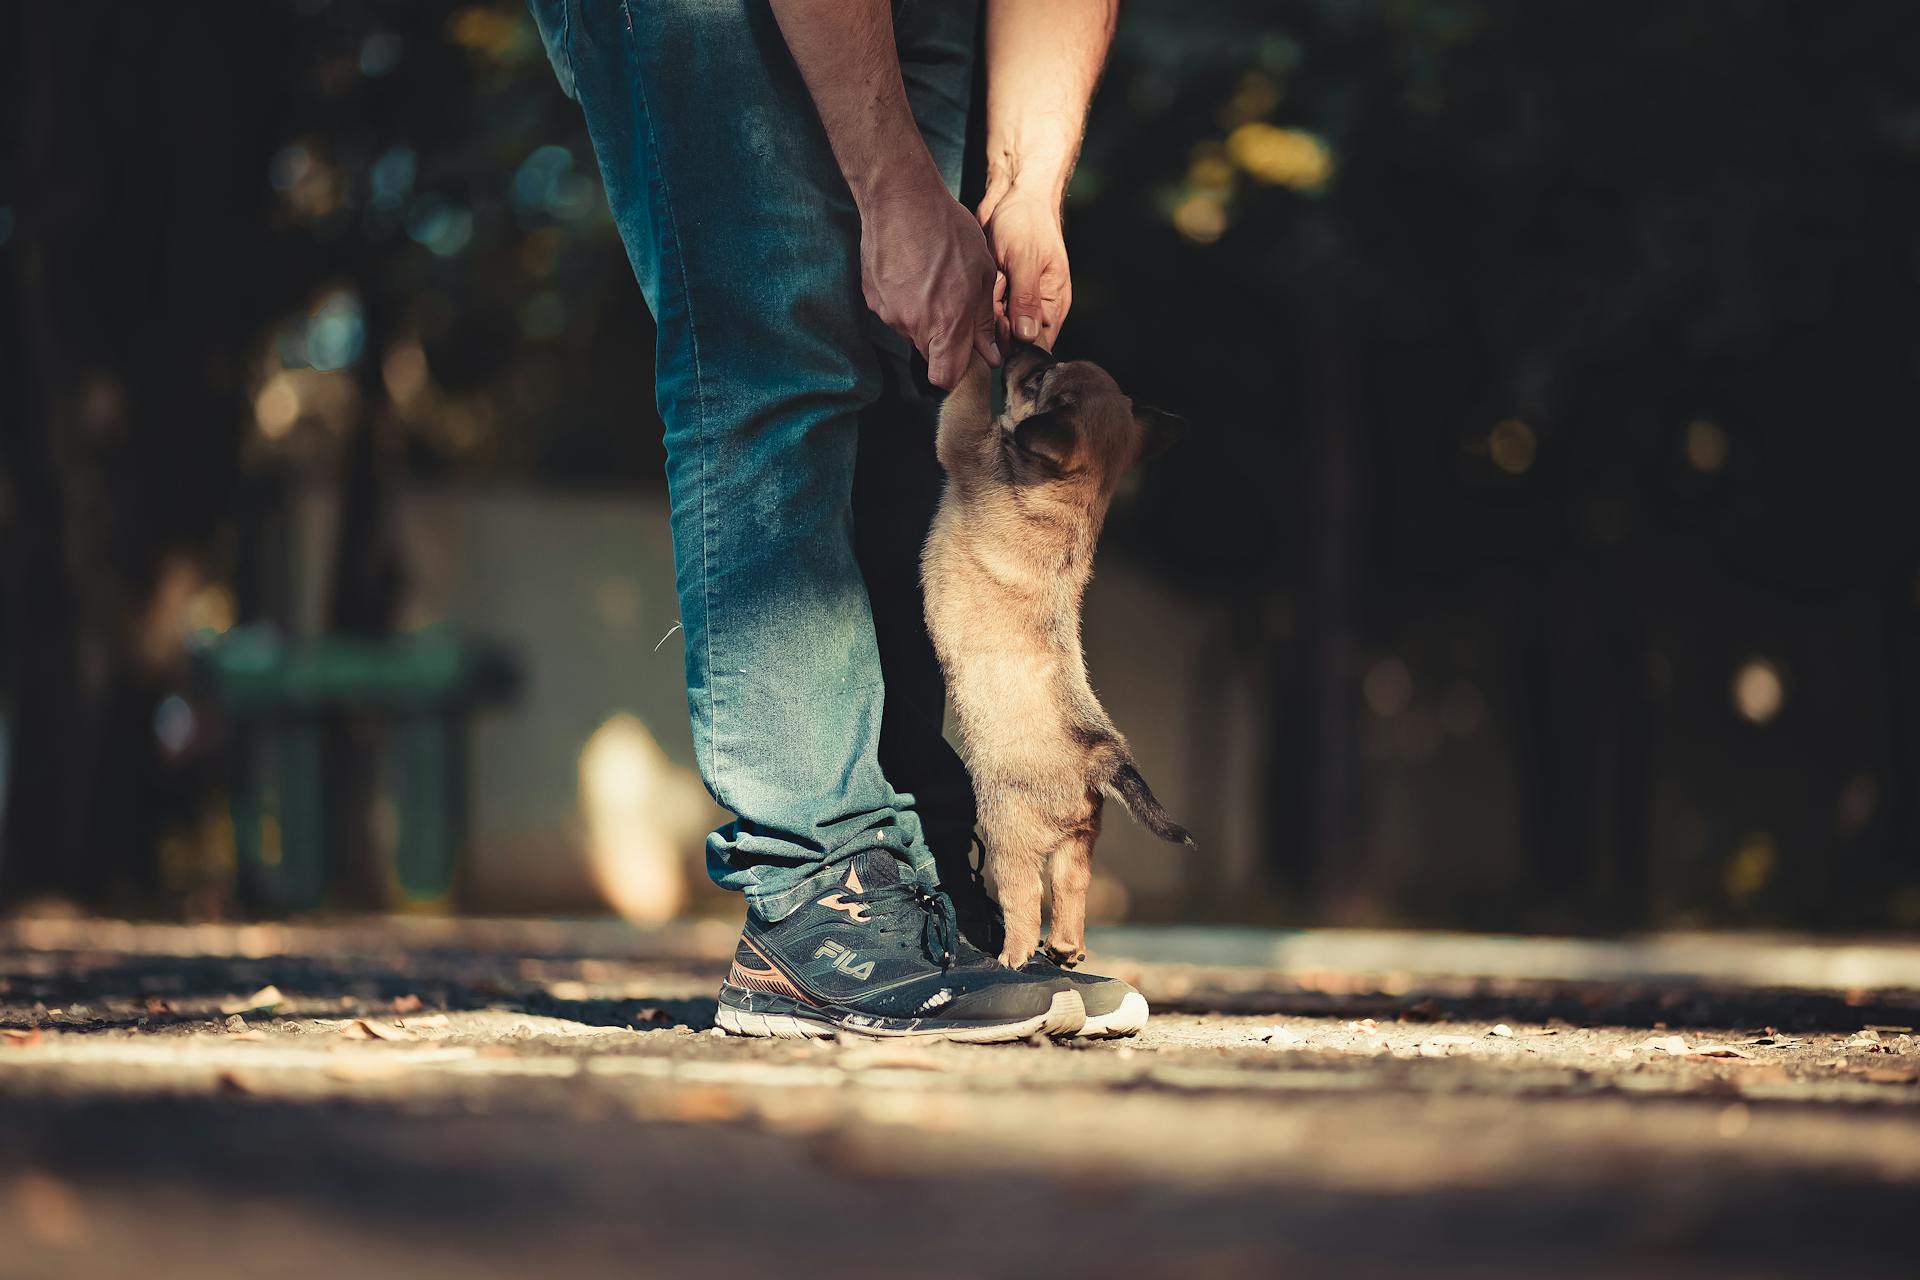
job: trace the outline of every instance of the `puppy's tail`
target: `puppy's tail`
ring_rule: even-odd
[[[1135,820],[1161,839],[1171,843],[1192,846],[1195,842],[1187,829],[1175,822],[1160,804],[1131,759],[1123,755],[1102,788],[1123,803]]]

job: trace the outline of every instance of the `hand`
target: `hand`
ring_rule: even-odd
[[[1045,195],[990,183],[978,215],[1000,273],[995,285],[996,336],[1004,342],[1011,338],[1051,350],[1072,303],[1071,277],[1056,200]]]
[[[886,323],[907,337],[927,361],[929,381],[949,391],[960,381],[976,351],[996,368],[1001,361],[995,333],[994,287],[995,265],[980,227],[936,179],[881,193],[862,205],[861,263],[863,292],[867,305]]]

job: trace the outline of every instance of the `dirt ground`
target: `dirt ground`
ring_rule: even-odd
[[[1148,993],[1156,1015],[1138,1040],[991,1046],[739,1041],[712,1031],[713,994],[731,942],[725,929],[415,921],[234,927],[31,921],[0,929],[0,1277],[733,1275],[792,1265],[839,1274],[1022,1275],[1808,1275],[1864,1268],[1911,1273],[1920,1189],[1920,991],[1789,991],[1334,972],[1294,973],[1105,961]]]

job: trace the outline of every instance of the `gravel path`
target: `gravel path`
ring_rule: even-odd
[[[167,928],[99,922],[36,922],[0,928],[1,1276],[491,1276],[730,1273],[778,1259],[832,1259],[836,1274],[1406,1274],[1779,1274],[1912,1265],[1910,1226],[1920,1199],[1920,995],[1909,991],[1793,992],[1111,964],[1155,1001],[1155,1021],[1133,1042],[967,1046],[740,1041],[710,1030],[727,930],[636,932],[599,926],[358,922],[329,927]]]

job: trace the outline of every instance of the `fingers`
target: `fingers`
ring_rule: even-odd
[[[1000,317],[998,308],[991,296],[983,300],[984,305],[977,310],[974,323],[973,338],[973,347],[990,367],[999,367],[1002,359],[999,338]]]
[[[953,323],[935,331],[928,345],[929,382],[949,391],[959,382],[976,352],[991,366],[997,367],[1001,362],[1001,352],[996,340],[997,319],[991,291],[983,274],[967,302],[967,307]]]
[[[1064,269],[1052,263],[1030,258],[1026,261],[1009,261],[1004,306],[1010,331],[1016,340],[1050,348],[1070,304]]]
[[[927,354],[929,381],[942,390],[951,390],[958,384],[965,372],[974,349],[971,334],[963,330],[953,329],[937,333],[930,342]]]
[[[998,368],[1002,362],[1001,349],[996,340],[995,327],[993,322],[990,318],[986,325],[974,335],[973,349],[990,367]]]
[[[997,341],[1004,348],[1010,346],[1012,333],[1005,311],[1005,301],[1007,286],[1007,277],[1005,271],[996,271],[992,302]]]
[[[1063,248],[1058,242],[1018,240],[1005,246],[1002,264],[1007,277],[1000,305],[1005,314],[1007,329],[1013,339],[1051,349],[1070,306],[1071,293],[1070,276]]]

